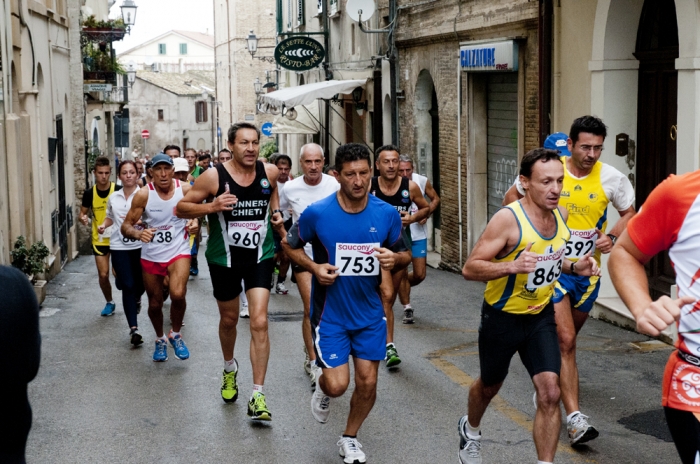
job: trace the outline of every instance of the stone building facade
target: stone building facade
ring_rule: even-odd
[[[523,153],[540,145],[539,51],[538,45],[538,1],[472,1],[467,5],[460,1],[422,2],[416,6],[399,7],[396,38],[400,61],[398,70],[400,147],[402,152],[414,156],[418,172],[429,177],[442,197],[440,212],[433,219],[433,248],[440,253],[443,267],[459,271],[467,256],[517,174],[518,162]]]

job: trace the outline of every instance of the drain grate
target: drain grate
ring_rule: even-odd
[[[647,435],[653,436],[666,442],[671,442],[673,441],[669,430],[667,424],[663,409],[657,409],[635,414],[622,418],[617,422],[630,430]]]
[[[277,313],[272,313],[268,314],[268,320],[274,322],[290,322],[290,321],[294,322],[303,320],[303,312],[279,312]]]

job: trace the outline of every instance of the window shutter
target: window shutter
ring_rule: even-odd
[[[297,26],[300,26],[305,24],[305,1],[303,0],[297,0]]]

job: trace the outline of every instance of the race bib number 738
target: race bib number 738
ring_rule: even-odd
[[[335,253],[335,265],[339,268],[337,272],[342,276],[375,276],[379,275],[380,267],[378,259],[374,256],[376,252],[374,246],[379,247],[380,243],[337,243]]]

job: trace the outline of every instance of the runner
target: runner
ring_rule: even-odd
[[[145,291],[143,283],[142,271],[140,259],[141,255],[141,241],[124,237],[121,233],[121,226],[131,206],[132,201],[139,188],[137,184],[140,179],[134,161],[126,160],[120,163],[119,174],[123,187],[110,196],[108,203],[106,218],[104,222],[98,226],[98,234],[104,234],[106,229],[111,227],[110,244],[110,251],[113,267],[117,274],[121,286],[123,307],[130,331],[130,342],[135,348],[143,343],[143,339],[138,329],[137,315],[140,311],[142,295]],[[134,227],[140,229],[139,224]]]
[[[324,154],[320,145],[313,143],[302,146],[300,153],[300,163],[303,176],[297,178],[286,183],[284,189],[280,191],[280,207],[283,211],[292,210],[291,222],[297,223],[303,211],[311,204],[337,192],[340,186],[334,177],[323,174]],[[310,319],[310,306],[312,273],[293,263],[292,268],[303,304],[304,313],[302,327],[302,333],[306,352],[304,368],[310,378],[312,390],[315,389],[320,367],[317,365],[313,344]],[[308,257],[313,259],[311,244],[307,244],[304,249]],[[279,234],[284,237],[287,232],[287,222]]]
[[[168,145],[163,149],[163,153],[174,159],[175,158],[180,158],[181,156],[181,151],[179,146],[175,145]]]
[[[340,189],[336,195],[332,195],[309,206],[283,240],[284,249],[295,263],[313,274],[311,322],[317,361],[322,369],[311,403],[312,414],[320,423],[326,423],[329,415],[330,397],[339,397],[347,390],[350,380],[349,359],[352,354],[355,373],[355,387],[350,404],[350,410],[345,431],[337,444],[345,463],[365,463],[366,458],[357,439],[358,430],[374,405],[379,361],[385,358],[386,324],[381,296],[390,292],[391,280],[389,271],[396,265],[405,266],[411,261],[401,235],[401,218],[390,206],[367,193],[371,177],[370,151],[363,145],[350,143],[339,147],[335,157]],[[307,255],[303,248],[307,242],[313,246],[313,262]],[[275,226],[281,228],[282,218],[275,218]]]
[[[98,225],[102,224],[106,218],[107,206],[110,195],[122,188],[109,180],[111,175],[111,162],[109,158],[101,156],[95,160],[94,173],[96,182],[94,186],[84,191],[79,218],[80,222],[85,226],[89,225],[88,212],[91,212],[92,220],[92,233],[91,237],[92,249],[98,273],[99,285],[107,304],[100,313],[103,316],[113,316],[116,306],[112,296],[112,289],[109,277],[110,267],[109,263],[110,251],[110,237],[103,237],[98,231]]]
[[[608,265],[613,284],[637,322],[637,331],[656,337],[676,320],[678,339],[666,365],[662,384],[662,401],[668,426],[683,464],[695,464],[700,462],[700,365],[700,330],[700,302],[700,286],[697,281],[700,274],[700,210],[698,200],[700,196],[700,170],[681,175],[672,175],[653,190],[636,216],[632,218],[613,249]],[[678,298],[661,297],[654,302],[650,296],[648,280],[644,266],[654,255],[669,250],[669,257],[676,274]]]
[[[188,167],[188,173],[194,180],[202,173],[202,168],[198,164],[198,158],[197,151],[192,148],[188,148],[184,151],[185,155],[184,159],[186,160]]]
[[[401,177],[398,172],[399,168],[399,152],[397,147],[393,145],[386,145],[376,149],[376,166],[379,171],[380,175],[372,179],[370,190],[371,193],[392,206],[400,213],[403,226],[407,226],[428,217],[430,209],[418,185],[411,180]],[[390,297],[385,300],[386,304],[385,311],[387,323],[386,366],[391,369],[396,368],[401,362],[393,339],[394,327],[394,316],[393,307],[399,287],[407,272],[406,267],[396,266],[392,271],[393,289]],[[415,214],[411,214],[409,206],[413,203],[417,204],[418,210]]]
[[[554,144],[563,155],[561,159],[565,168],[565,178],[559,204],[569,212],[568,226],[573,236],[567,245],[566,257],[575,263],[586,251],[593,251],[593,255],[599,267],[601,253],[609,254],[616,240],[635,213],[635,192],[628,178],[615,168],[599,161],[607,131],[604,121],[592,116],[583,116],[574,121],[570,130],[565,151],[561,145],[564,134],[552,134],[547,140],[554,139]],[[588,422],[590,418],[579,411],[579,377],[576,359],[576,338],[585,323],[598,295],[600,284],[599,277],[561,276],[557,283],[553,300],[562,362],[560,379],[562,400],[567,416],[567,429],[571,445],[581,444],[596,438],[600,433]],[[606,236],[607,209],[610,202],[621,217]],[[517,179],[511,190],[517,189],[516,196],[523,195]],[[512,197],[512,190],[506,197]]]
[[[567,210],[558,205],[565,171],[556,151],[540,148],[528,152],[521,161],[520,180],[527,194],[523,199],[499,210],[490,221],[462,269],[465,279],[487,282],[482,309],[479,342],[480,377],[470,386],[468,406],[469,416],[463,416],[459,422],[460,445],[459,458],[462,464],[481,464],[481,434],[479,426],[487,406],[500,389],[507,375],[511,359],[517,351],[533,381],[538,397],[533,433],[539,463],[553,463],[560,427],[560,401],[559,374],[561,361],[552,300],[555,282],[562,272],[585,276],[601,274],[589,251],[575,263],[563,257],[570,234],[566,224]]]
[[[275,293],[283,295],[288,295],[288,290],[284,284],[285,283],[290,264],[289,258],[284,253],[281,248],[281,237],[273,228],[273,237],[275,245],[275,254],[274,261],[276,264],[272,277],[272,284],[275,288]],[[278,168],[279,174],[277,180],[277,185],[278,195],[281,196],[285,185],[290,179],[290,173],[292,165],[292,159],[286,154],[275,153],[270,158],[272,163]],[[286,230],[290,229],[292,224],[292,219],[287,208],[281,208]],[[277,282],[276,287],[274,284],[275,275],[277,275]]]
[[[180,333],[186,308],[186,292],[190,260],[189,233],[196,234],[199,228],[197,220],[182,219],[174,215],[175,206],[191,186],[174,178],[173,159],[163,153],[153,157],[153,165],[152,170],[154,181],[138,191],[133,198],[131,207],[121,227],[121,232],[124,237],[142,241],[141,263],[143,270],[143,279],[149,302],[148,314],[157,336],[153,358],[155,362],[168,361],[167,344],[169,340],[177,358],[183,360],[188,359],[190,354]],[[170,314],[172,327],[166,339],[163,327],[163,288],[166,275],[169,277],[169,292],[171,301]],[[143,216],[145,224],[143,229],[134,227]]]
[[[263,391],[270,349],[267,315],[273,259],[272,230],[269,226],[270,214],[280,217],[276,184],[278,173],[276,166],[258,162],[260,133],[256,126],[241,121],[230,128],[228,134],[228,145],[233,155],[233,159],[204,172],[198,179],[193,188],[178,205],[178,214],[184,217],[198,217],[207,214],[211,229],[206,254],[209,265],[213,288],[220,314],[219,334],[224,362],[221,391],[222,398],[226,403],[236,401],[238,394],[237,375],[238,365],[234,357],[239,311],[238,297],[242,290],[239,283],[244,280],[249,303],[251,336],[250,353],[253,375],[253,391],[248,406],[248,415],[255,420],[272,420]]]
[[[412,287],[420,284],[426,278],[427,244],[428,232],[426,222],[440,204],[440,199],[428,178],[413,172],[414,167],[412,158],[407,155],[399,155],[399,175],[403,177],[414,181],[419,187],[423,196],[430,200],[428,216],[417,222],[410,224],[410,232],[412,252],[412,272],[406,272],[400,284],[399,291],[399,298],[404,310],[403,324],[414,324],[414,310],[410,303],[410,292]],[[412,202],[410,212],[414,216],[418,211],[418,206]]]

